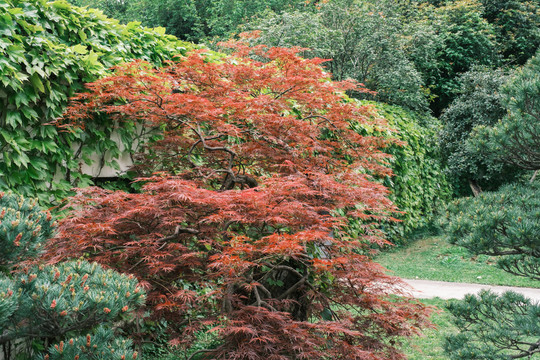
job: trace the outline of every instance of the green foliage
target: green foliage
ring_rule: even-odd
[[[450,188],[440,162],[441,155],[437,141],[437,134],[440,128],[439,122],[433,117],[412,112],[399,107],[378,103],[363,102],[375,106],[379,116],[387,120],[390,127],[398,132],[383,135],[390,137],[394,137],[401,141],[403,145],[393,145],[385,151],[394,156],[390,163],[394,176],[385,178],[384,183],[391,191],[390,198],[403,213],[396,216],[402,222],[386,224],[383,229],[395,243],[403,243],[406,235],[410,235],[412,231],[428,226],[439,208],[449,198]]]
[[[0,269],[7,270],[19,261],[36,255],[41,245],[52,235],[53,229],[53,220],[50,214],[41,211],[35,199],[29,199],[9,193],[0,192]]]
[[[114,167],[114,159],[120,155],[121,149],[111,138],[115,126],[104,120],[75,133],[62,131],[49,123],[61,115],[70,96],[83,89],[83,84],[106,74],[109,67],[127,59],[141,58],[157,65],[179,53],[183,53],[190,45],[164,33],[163,29],[143,29],[136,22],[124,26],[103,16],[99,11],[77,8],[61,0],[49,3],[44,0],[4,0],[0,6],[0,189],[8,188],[24,194],[38,195],[43,203],[66,196],[73,184],[84,185],[89,182],[80,172],[80,155],[84,161],[89,162],[91,153],[105,154],[103,160],[109,160]],[[120,139],[125,140],[124,148],[130,148],[135,137],[135,127],[118,129]]]
[[[288,47],[297,46],[311,49],[302,55],[309,57],[318,57],[332,60],[325,64],[336,80],[352,78],[362,82],[370,89],[378,93],[363,96],[415,110],[427,110],[427,99],[422,80],[413,63],[409,61],[404,50],[403,26],[396,8],[391,2],[386,1],[377,3],[348,0],[337,0],[322,3],[319,11],[286,11],[280,14],[269,12],[262,18],[247,25],[247,29],[260,31],[260,36],[255,42],[268,45]]]
[[[408,53],[416,68],[422,75],[426,84],[437,98],[431,107],[437,115],[448,105],[453,98],[456,91],[460,88],[459,75],[470,70],[475,64],[484,65],[497,64],[494,27],[481,17],[482,6],[474,0],[460,0],[437,7],[430,5],[423,5],[411,13],[407,21],[412,23],[408,31],[410,38]]]
[[[13,280],[2,279],[0,283],[0,306],[3,329],[0,344],[5,344],[11,341],[29,340],[39,343],[46,340],[48,342],[61,340],[68,336],[82,335],[98,325],[114,326],[120,319],[125,318],[134,310],[144,303],[145,296],[134,277],[121,274],[111,270],[106,270],[96,263],[89,263],[85,261],[71,261],[52,266],[31,266],[16,273]],[[103,332],[103,328],[96,331]],[[123,343],[125,347],[130,343]],[[115,345],[120,346],[120,342]]]
[[[513,78],[503,89],[505,106],[508,110],[508,115],[492,127],[486,126],[476,128],[475,133],[469,142],[469,146],[484,154],[526,170],[536,170],[540,169],[540,112],[540,66],[540,51],[523,68],[518,70]]]
[[[83,360],[93,360],[97,359],[104,360],[114,360],[137,359],[138,355],[132,348],[132,341],[114,334],[113,330],[104,326],[100,326],[93,330],[92,334],[83,335],[71,338],[65,342],[63,341],[48,348],[48,356],[42,354],[36,358],[40,360],[70,360],[74,359]]]
[[[500,46],[498,50],[507,62],[512,63],[523,64],[531,57],[532,57],[540,45],[540,3],[536,1],[502,0],[480,0],[484,6],[483,11],[483,17],[494,26],[497,38],[497,42]]]
[[[5,328],[10,324],[11,318],[19,306],[19,301],[20,293],[15,291],[16,287],[15,282],[8,278],[0,276],[0,334],[2,334]]]
[[[449,176],[453,179],[455,192],[461,195],[470,194],[469,183],[486,190],[493,190],[502,184],[510,182],[520,174],[514,166],[507,166],[473,147],[468,144],[476,126],[491,126],[495,124],[505,115],[504,95],[500,90],[509,78],[508,73],[501,69],[476,68],[460,76],[461,87],[459,94],[442,114],[441,119],[444,126],[440,134],[440,139],[443,158],[448,168]]]
[[[168,33],[189,41],[199,42],[215,38],[226,38],[236,31],[239,25],[257,17],[265,11],[270,10],[278,12],[294,8],[311,7],[303,0],[166,0],[133,0],[127,1],[105,0],[68,0],[73,4],[79,6],[87,6],[100,9],[108,16],[119,20],[124,23],[136,20],[141,21],[144,26],[155,27],[159,26],[167,28]]]
[[[533,56],[536,50],[540,45],[540,4],[538,1],[518,0],[479,0],[481,16],[493,26],[496,35],[497,51],[503,58],[505,62],[512,64],[524,64],[529,58]],[[417,2],[426,2],[436,6],[449,5],[456,2],[456,0],[430,0]]]
[[[446,352],[454,359],[503,360],[519,358],[526,358],[531,359],[540,352],[537,341],[540,337],[540,306],[522,295],[514,292],[506,292],[500,296],[491,292],[483,290],[477,295],[467,295],[463,301],[456,301],[448,304],[447,308],[454,317],[454,321],[461,333],[447,337],[444,347]]]
[[[96,263],[91,264],[85,261],[75,261],[60,263],[56,265],[33,265],[23,266],[20,262],[27,261],[37,254],[41,244],[50,238],[53,232],[54,223],[50,213],[41,211],[35,199],[30,200],[10,193],[0,193],[0,263],[8,272],[17,267],[11,278],[0,274],[0,344],[7,348],[13,347],[18,353],[22,352],[21,342],[32,342],[38,350],[48,343],[61,340],[66,336],[77,336],[89,331],[96,326],[101,324],[112,328],[120,319],[128,319],[129,314],[144,303],[145,296],[134,277],[104,269]],[[51,348],[51,356],[58,359],[73,359],[72,351],[80,351],[80,360],[89,355],[89,351],[104,351],[115,349],[115,357],[105,357],[109,359],[120,359],[117,354],[128,354],[133,357],[133,352],[128,348],[131,342],[116,340],[109,345],[104,340],[111,335],[111,331],[100,327],[96,332],[96,339],[88,349],[66,346],[66,352],[62,353],[60,344]]]
[[[469,249],[473,254],[483,254],[500,257],[498,264],[502,269],[513,274],[540,280],[540,252],[538,246],[540,235],[540,185],[534,183],[527,185],[512,184],[501,187],[498,192],[485,192],[476,197],[460,199],[455,201],[448,206],[447,218],[443,223],[448,234],[449,241]]]

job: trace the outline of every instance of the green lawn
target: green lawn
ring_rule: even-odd
[[[535,287],[540,288],[540,282],[517,276],[507,273],[496,267],[496,258],[483,255],[473,256],[465,249],[448,243],[440,237],[430,237],[412,242],[409,246],[403,247],[378,255],[375,260],[391,271],[391,274],[404,278],[460,282],[529,287]]]
[[[442,346],[445,336],[457,332],[457,328],[451,323],[451,316],[444,308],[447,301],[437,298],[435,299],[430,299],[422,300],[423,303],[437,307],[437,309],[432,313],[431,320],[437,328],[431,329],[426,329],[422,336],[413,337],[405,343],[404,350],[408,360],[415,360],[436,359],[438,360],[449,359],[444,352]]]

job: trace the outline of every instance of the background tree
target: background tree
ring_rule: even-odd
[[[177,175],[147,179],[140,195],[94,189],[83,190],[71,203],[75,210],[60,226],[59,234],[49,246],[47,258],[55,261],[85,253],[88,258],[137,276],[149,288],[149,300],[158,314],[172,319],[183,336],[174,342],[190,348],[195,332],[213,325],[219,344],[202,355],[214,359],[266,357],[287,358],[293,357],[359,359],[400,359],[399,338],[415,333],[425,322],[425,308],[409,299],[390,299],[389,291],[398,279],[388,276],[362,252],[369,243],[385,243],[369,220],[388,216],[392,209],[383,187],[371,180],[372,176],[390,173],[384,165],[387,155],[378,150],[390,141],[379,137],[360,135],[350,128],[355,122],[382,132],[384,121],[365,116],[366,109],[348,101],[343,92],[359,88],[353,81],[332,83],[317,59],[308,60],[298,57],[293,49],[252,47],[232,43],[235,53],[210,63],[207,54],[199,51],[158,71],[139,61],[117,68],[115,75],[89,85],[90,92],[78,95],[66,116],[78,125],[104,112],[122,123],[144,119],[150,127],[158,124],[165,129],[164,137],[146,150],[147,171],[167,169]],[[352,237],[344,231],[351,216],[367,221],[360,238]],[[249,53],[265,61],[260,62],[248,58]]]
[[[487,155],[523,169],[536,171],[540,169],[540,105],[539,101],[540,91],[540,51],[536,56],[530,59],[524,67],[516,72],[515,76],[503,89],[505,106],[508,110],[508,114],[496,124],[490,127],[486,126],[476,128],[474,136],[470,140],[470,147],[475,147]]]
[[[77,6],[86,6],[102,10],[108,16],[126,24],[132,21],[139,21],[146,27],[165,27],[168,33],[176,36],[181,39],[200,43],[217,38],[221,39],[228,38],[238,30],[238,26],[258,17],[267,10],[279,12],[291,9],[310,8],[315,7],[309,2],[298,0],[217,0],[212,1],[204,0],[127,0],[123,1],[109,0],[69,0],[69,2]]]
[[[446,227],[450,241],[465,247],[474,253],[499,257],[498,266],[509,273],[540,280],[540,254],[538,245],[540,240],[540,189],[535,177],[536,173],[526,185],[516,184],[507,185],[492,193],[483,193],[472,199],[459,200],[450,205]],[[468,297],[462,302],[451,304],[449,308],[456,318],[456,323],[461,330],[461,334],[448,338],[446,350],[454,356],[464,359],[504,359],[531,358],[540,351],[540,330],[538,326],[539,306],[517,294],[509,292],[501,296],[486,293]],[[492,148],[496,155],[525,170],[538,170],[537,155],[538,144],[537,130],[539,109],[537,102],[540,97],[540,64],[535,56],[528,62],[504,88],[508,115],[492,128],[484,127],[482,130],[494,144]]]
[[[248,24],[246,28],[261,31],[255,42],[273,46],[282,46],[289,47],[298,46],[310,49],[303,52],[303,56],[333,59],[325,65],[337,81],[352,78],[364,84],[368,88],[377,92],[376,94],[366,94],[362,96],[398,105],[411,109],[423,111],[427,109],[427,98],[420,75],[404,51],[403,25],[400,20],[398,9],[392,2],[361,2],[350,0],[337,0],[320,4],[318,11],[286,11],[280,14],[269,12],[266,16]]]
[[[410,37],[408,52],[409,57],[422,77],[425,84],[436,98],[431,104],[431,108],[437,117],[442,111],[452,101],[460,87],[459,75],[471,70],[474,65],[496,65],[498,60],[496,52],[494,27],[481,16],[481,6],[477,1],[461,0],[437,6],[425,4],[406,13],[406,21],[411,23],[408,33]]]
[[[468,194],[472,192],[476,194],[483,190],[494,190],[502,184],[512,182],[521,172],[513,166],[508,166],[470,145],[469,141],[475,133],[475,126],[493,126],[505,115],[504,94],[501,87],[510,79],[508,73],[502,69],[480,68],[475,68],[460,77],[461,88],[457,97],[442,114],[441,121],[444,125],[440,134],[441,152],[443,159],[448,167],[448,171],[453,182],[455,194]]]

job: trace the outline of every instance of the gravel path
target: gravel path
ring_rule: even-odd
[[[403,281],[410,285],[412,289],[411,293],[414,297],[427,299],[430,298],[438,297],[442,299],[459,299],[463,298],[465,294],[476,293],[483,289],[490,289],[495,292],[500,293],[510,290],[520,293],[536,301],[540,302],[540,289],[532,288],[515,287],[505,286],[496,286],[476,284],[436,281],[403,279]]]

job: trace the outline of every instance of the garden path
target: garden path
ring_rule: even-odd
[[[415,298],[425,299],[437,297],[444,299],[462,299],[465,294],[477,293],[482,289],[489,289],[497,293],[501,293],[509,290],[520,293],[533,300],[540,302],[540,288],[527,288],[521,287],[499,286],[465,283],[448,282],[424,280],[403,279],[403,281],[409,285],[412,288],[411,293]]]

